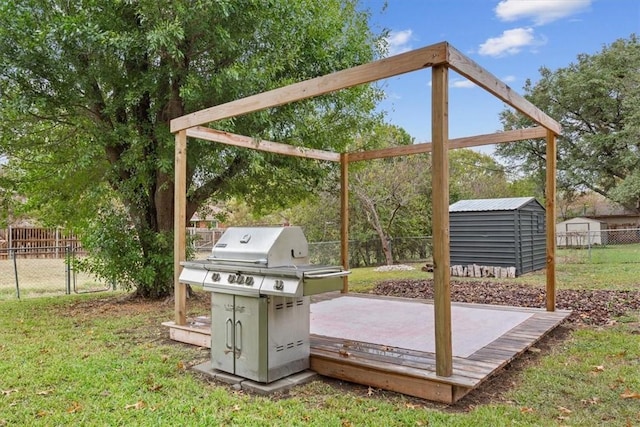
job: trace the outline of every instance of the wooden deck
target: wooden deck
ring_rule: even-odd
[[[453,357],[453,375],[449,377],[438,376],[435,372],[435,353],[427,351],[396,347],[382,343],[363,342],[345,337],[344,331],[334,334],[342,337],[311,334],[311,369],[322,375],[439,402],[454,403],[531,347],[570,315],[568,311],[548,312],[542,309],[452,303],[452,308],[494,310],[497,314],[501,312],[526,313],[526,319],[487,344],[469,354]],[[193,318],[188,326],[178,326],[171,322],[162,323],[169,327],[171,339],[205,347],[210,347],[210,325],[208,317]],[[418,300],[353,294],[347,296],[362,298],[364,302],[381,299],[415,305]],[[329,294],[313,299],[313,303],[342,297],[340,294]],[[420,300],[426,307],[431,302]],[[412,328],[410,323],[403,328]]]

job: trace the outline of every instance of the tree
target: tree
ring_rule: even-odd
[[[449,152],[450,164],[450,199],[451,203],[465,199],[508,197],[511,193],[504,168],[490,156],[470,149],[456,149]]]
[[[620,39],[593,55],[580,54],[576,62],[554,71],[544,67],[540,69],[541,79],[535,84],[528,80],[525,86],[525,97],[563,125],[563,133],[558,140],[558,187],[568,194],[587,189],[594,191],[636,212],[640,212],[640,72],[640,44],[636,35],[632,35],[627,39]],[[543,141],[526,141],[509,145],[501,145],[497,150],[498,154],[523,167],[524,172],[535,173],[541,186],[544,181],[545,147]],[[505,129],[512,129],[530,125],[529,121],[508,110],[501,114]]]
[[[169,120],[187,113],[373,60],[380,45],[368,27],[367,14],[356,10],[356,0],[299,1],[273,0],[214,0],[193,2],[185,0],[98,1],[26,0],[0,4],[0,152],[9,155],[7,174],[27,198],[26,208],[38,213],[44,222],[81,227],[93,259],[86,267],[100,275],[133,287],[143,296],[164,296],[172,291],[173,169],[173,136],[169,131]],[[282,157],[200,141],[189,141],[187,219],[202,203],[238,196],[259,210],[284,205],[305,197],[330,170],[324,163]],[[362,86],[310,100],[235,118],[216,125],[223,130],[293,144],[340,151],[371,121],[379,92],[371,86]]]
[[[350,189],[349,234],[352,239],[365,242],[374,239],[378,241],[386,264],[393,263],[393,245],[403,237],[428,236],[431,232],[431,167],[429,155],[415,155],[350,164]],[[521,190],[508,181],[503,167],[489,156],[469,149],[459,149],[450,151],[450,193],[452,202],[467,198],[486,198],[518,195]],[[335,190],[326,192],[314,202],[308,202],[294,210],[293,222],[304,226],[308,236],[313,240],[322,241],[338,239],[339,209],[339,195]],[[372,134],[358,140],[358,144],[368,148],[383,148],[412,144],[413,140],[404,130],[390,125],[377,126]]]
[[[353,171],[350,175],[350,192],[353,196],[352,210],[355,218],[362,217],[380,242],[385,261],[387,265],[393,264],[393,258],[391,244],[396,221],[403,216],[417,197],[418,193],[426,188],[425,181],[429,174],[430,169],[425,162],[425,156],[413,156],[376,160],[370,161],[360,165],[356,164],[351,167]],[[402,129],[391,125],[378,126],[365,142],[368,148],[390,147],[408,145],[413,142],[413,138]]]

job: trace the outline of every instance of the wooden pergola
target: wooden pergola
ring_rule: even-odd
[[[186,154],[188,137],[291,156],[339,162],[341,170],[341,263],[348,270],[348,174],[350,162],[409,155],[428,152],[432,152],[433,242],[435,341],[436,375],[446,377],[451,376],[453,367],[451,320],[449,229],[449,171],[448,150],[531,139],[546,138],[546,311],[555,311],[555,247],[556,139],[562,130],[559,124],[486,70],[445,41],[412,51],[265,92],[195,112],[175,119],[171,121],[171,132],[175,134],[175,213],[174,234],[175,325],[186,325],[186,286],[178,281],[186,251]],[[220,131],[207,126],[213,122],[297,101],[415,71],[432,68],[432,142],[361,152],[348,152],[338,153],[289,145]],[[448,78],[450,69],[465,77],[529,118],[538,125],[530,128],[454,139],[449,139]],[[348,283],[345,277],[343,292],[348,292]]]

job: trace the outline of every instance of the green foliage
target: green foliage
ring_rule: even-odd
[[[349,207],[349,239],[365,244],[376,239],[384,252],[385,239],[391,238],[391,252],[398,253],[393,249],[394,239],[399,243],[405,238],[431,235],[431,172],[430,155],[413,155],[351,163],[349,175],[350,192]],[[450,200],[454,202],[461,199],[507,197],[527,191],[527,197],[532,195],[525,181],[509,184],[504,168],[489,156],[467,149],[450,151]],[[303,225],[310,241],[324,241],[339,240],[340,213],[338,187],[292,209],[292,223]],[[380,126],[367,138],[362,138],[357,141],[362,149],[384,148],[412,144],[412,140],[403,130],[392,126]],[[358,264],[365,265],[379,263],[381,259],[370,260],[368,255],[360,254],[358,245],[351,245],[352,259],[359,259]],[[391,262],[388,249],[383,257],[387,263]],[[428,248],[424,248],[424,257],[429,255]]]
[[[470,149],[458,149],[450,151],[449,155],[450,171],[450,202],[454,203],[459,200],[470,199],[510,197],[512,191],[507,180],[506,174],[503,166],[496,162],[491,156],[474,151]]]
[[[130,225],[129,220],[124,210],[113,207],[108,207],[103,211],[99,212],[95,221],[91,222],[84,230],[83,241],[84,247],[93,256],[77,260],[76,267],[105,279],[110,283],[117,283],[120,288],[127,290],[137,289],[138,292],[150,297],[160,297],[164,295],[162,291],[156,288],[155,283],[171,282],[173,275],[172,236],[169,232],[159,233],[152,233],[148,236],[141,237],[151,244],[147,253],[143,252],[136,236],[136,230]]]
[[[628,38],[617,40],[594,55],[580,54],[575,63],[555,71],[542,67],[540,71],[540,80],[534,84],[529,80],[525,87],[525,97],[563,125],[563,134],[558,140],[558,187],[576,191],[590,189],[632,210],[637,210],[640,202],[640,180],[637,175],[640,165],[640,76],[640,42],[635,34]],[[544,141],[525,141],[520,143],[499,146],[496,152],[516,165],[520,165],[525,173],[534,175],[541,186],[544,182],[545,146]],[[530,121],[506,110],[501,116],[506,130],[530,125]]]
[[[108,268],[110,256],[99,255],[91,269],[103,273],[127,270],[127,280],[143,295],[163,295],[171,292],[171,247],[170,236],[173,225],[173,136],[169,131],[169,120],[187,113],[366,62],[376,58],[376,38],[368,28],[368,14],[356,11],[356,0],[300,1],[269,0],[219,1],[86,1],[80,2],[29,0],[4,3],[0,5],[0,149],[10,159],[3,178],[10,181],[15,193],[27,197],[23,210],[39,217],[45,223],[86,228],[89,247],[112,248],[114,263]],[[323,163],[259,153],[201,141],[189,141],[187,218],[202,204],[238,196],[258,210],[280,208],[305,198],[332,169]],[[301,102],[235,118],[215,125],[224,130],[295,145],[340,151],[378,120],[373,112],[380,92],[367,85]],[[109,212],[116,202],[117,214],[128,233],[124,235],[98,216],[98,212]],[[104,224],[105,232],[98,245],[95,236]],[[131,252],[125,256],[117,255],[119,245]]]

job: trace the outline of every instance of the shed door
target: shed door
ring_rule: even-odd
[[[519,273],[523,274],[533,270],[535,261],[534,244],[536,232],[538,225],[538,216],[534,214],[523,212],[520,216],[520,232],[521,240],[520,244],[521,252],[520,269]]]

